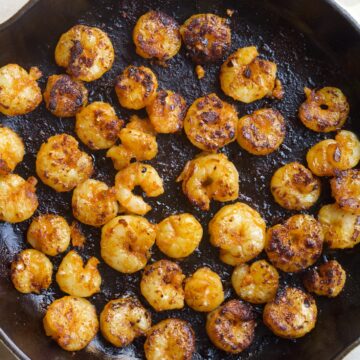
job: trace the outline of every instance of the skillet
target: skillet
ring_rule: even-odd
[[[223,149],[240,173],[240,200],[252,206],[262,214],[269,227],[294,214],[275,205],[269,190],[269,181],[275,169],[288,162],[296,160],[305,163],[306,149],[322,139],[335,136],[314,133],[302,126],[296,116],[297,110],[304,99],[303,87],[338,86],[347,95],[351,108],[350,118],[345,127],[360,134],[359,104],[360,96],[360,30],[333,2],[324,0],[180,0],[71,0],[39,0],[33,2],[16,17],[0,28],[0,67],[10,62],[18,63],[27,69],[36,64],[45,73],[39,84],[43,89],[48,75],[63,72],[54,63],[54,49],[60,34],[78,22],[99,27],[108,33],[114,45],[116,58],[113,68],[100,79],[87,85],[89,92],[89,102],[100,100],[112,103],[120,117],[127,119],[131,113],[119,107],[113,88],[115,77],[129,64],[150,66],[158,76],[160,88],[174,90],[183,95],[189,104],[198,97],[214,91],[225,100],[235,104],[240,116],[262,107],[271,106],[279,110],[287,120],[287,137],[279,151],[265,157],[256,157],[247,153],[234,143]],[[220,91],[218,81],[219,64],[205,66],[206,77],[200,81],[196,77],[193,64],[186,56],[184,49],[163,68],[137,56],[131,38],[131,32],[137,18],[150,9],[163,10],[181,23],[194,13],[211,12],[226,17],[226,9],[234,9],[235,13],[231,19],[232,37],[232,51],[241,46],[256,45],[262,56],[277,63],[280,77],[285,89],[285,96],[282,102],[266,99],[247,105],[232,101]],[[339,252],[325,250],[322,259],[338,259],[348,274],[345,290],[335,299],[316,298],[319,311],[316,329],[302,339],[292,341],[276,338],[261,322],[261,307],[255,307],[258,317],[255,342],[244,352],[236,356],[223,353],[212,346],[205,333],[205,315],[185,307],[182,311],[152,312],[154,324],[167,317],[178,317],[190,321],[196,333],[197,352],[193,359],[286,359],[339,359],[360,336],[360,251],[356,248]],[[27,247],[25,240],[29,221],[13,225],[0,222],[0,335],[21,359],[126,359],[143,358],[143,339],[138,339],[126,349],[117,349],[109,345],[99,334],[87,348],[75,354],[65,352],[44,334],[41,320],[48,305],[56,298],[63,296],[55,283],[41,295],[19,295],[9,280],[9,265],[16,253]],[[160,198],[148,199],[153,208],[147,217],[150,221],[157,222],[174,212],[191,212],[200,220],[205,230],[204,237],[199,249],[180,264],[185,274],[190,274],[200,266],[207,265],[220,274],[224,283],[226,299],[235,298],[230,282],[231,268],[218,260],[218,251],[210,246],[206,231],[208,221],[223,204],[213,203],[209,212],[201,212],[191,206],[174,181],[187,161],[199,153],[183,135],[159,135],[159,155],[150,163],[157,169],[164,180],[166,192]],[[36,154],[42,142],[53,134],[66,132],[74,136],[74,120],[60,119],[51,115],[42,104],[37,110],[25,116],[12,118],[0,117],[1,123],[14,129],[22,136],[26,144],[26,156],[15,172],[25,177],[34,175]],[[102,263],[99,268],[103,278],[102,292],[90,298],[99,313],[107,301],[125,294],[138,295],[145,306],[150,307],[138,292],[140,274],[122,275]],[[71,223],[71,193],[57,194],[39,181],[37,189],[40,205],[35,215],[47,212],[61,214]],[[115,173],[110,160],[105,158],[105,151],[92,153],[95,163],[95,178],[112,185]],[[88,241],[81,253],[84,257],[99,256],[99,229],[81,225]],[[323,181],[322,199],[308,212],[315,215],[323,204],[331,203],[328,181]],[[281,273],[281,283],[301,287],[300,276]],[[155,248],[150,262],[166,257]],[[63,255],[52,258],[56,269]]]

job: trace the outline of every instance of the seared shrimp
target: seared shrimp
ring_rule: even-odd
[[[182,189],[185,194],[193,205],[198,207],[202,210],[210,210],[210,201],[213,200],[224,202],[237,199],[239,192],[239,175],[233,163],[229,161],[225,154],[209,154],[203,153],[192,160],[187,162],[182,172],[176,181],[178,182],[182,181]]]
[[[279,275],[276,269],[265,260],[258,260],[250,265],[244,264],[239,265],[234,269],[231,280],[234,289],[238,296],[244,300],[251,303],[258,304],[266,303],[273,300],[277,292],[279,284]]]
[[[266,226],[265,222],[259,213],[244,203],[238,202],[236,203],[222,207],[213,217],[209,224],[210,243],[214,246],[220,248],[220,259],[227,264],[234,266],[248,261],[254,258],[263,250],[265,243],[265,234]]]
[[[349,105],[345,96],[340,89],[333,87],[325,87],[316,91],[305,87],[304,90],[306,97],[306,101],[300,106],[299,113],[299,117],[302,123],[308,128],[317,132],[329,132],[339,130],[344,125],[349,113]]]
[[[143,273],[140,284],[141,293],[152,307],[157,311],[180,309],[184,307],[184,298],[185,298],[183,286],[183,281],[185,277],[182,272],[181,268],[176,263],[166,260],[160,260],[146,267]]]
[[[272,62],[258,58],[259,54],[256,47],[250,46],[251,47],[240,48],[230,55],[221,67],[220,74],[220,84],[224,93],[236,100],[246,103],[250,103],[265,97],[274,97],[280,100],[283,96],[282,85],[276,77],[277,71],[277,65]]]
[[[324,233],[324,240],[330,248],[335,249],[351,248],[360,242],[360,216],[345,211],[336,204],[330,204],[322,207],[319,212],[318,219],[322,226]]]
[[[161,221],[156,227],[156,243],[160,250],[168,256],[174,258],[183,258],[188,256],[195,251],[201,241],[203,234],[203,230],[201,225],[193,215],[186,213],[180,214],[170,216]]]
[[[207,267],[203,267],[196,270],[191,276],[186,279],[184,288],[186,304],[196,311],[205,312],[209,312],[217,308],[224,300],[224,292],[221,280],[218,274]]]
[[[78,141],[73,137],[67,134],[59,134],[48,138],[46,142],[42,144],[36,158],[36,172],[42,182],[59,192],[63,192],[70,191],[77,186],[89,178],[93,172],[93,165],[92,158],[87,154],[78,148]]]
[[[115,194],[115,188],[110,188],[103,182],[97,180],[89,179],[78,185],[74,190],[72,198],[72,209],[74,217],[81,222],[85,224],[98,227],[104,225],[116,216],[119,209]]]
[[[137,54],[144,58],[155,58],[161,61],[164,61],[169,59],[176,55],[180,49],[181,45],[181,38],[178,24],[171,16],[159,11],[149,11],[139,18],[133,30],[133,40],[135,44]]]
[[[28,72],[17,64],[8,64],[0,68],[0,112],[5,115],[12,116],[23,115],[32,111],[41,103],[42,99],[41,91],[36,81],[43,75],[37,67],[32,67],[29,72]]]
[[[146,107],[146,110],[150,120],[155,129],[159,133],[174,133],[180,131],[183,127],[183,122],[186,112],[186,102],[182,96],[169,90],[160,90],[156,95],[155,99]]]
[[[93,257],[90,258],[85,265],[80,255],[78,255],[76,251],[72,250],[62,259],[56,274],[56,280],[59,286],[62,291],[73,296],[82,297],[88,297],[100,291],[101,280],[101,276],[97,268],[99,261],[97,258]]]
[[[278,204],[284,208],[291,210],[302,210],[307,209],[314,205],[320,196],[321,188],[320,180],[313,175],[310,170],[309,170],[301,164],[297,162],[292,162],[280,167],[273,175],[270,186],[273,197]]]
[[[347,170],[356,166],[360,160],[360,141],[354,133],[342,129],[335,137],[335,140],[331,139],[323,140],[316,144],[311,148],[309,150],[306,157],[308,166],[313,173],[318,176],[334,176],[337,169],[338,170]]]
[[[213,93],[197,99],[196,99],[188,110],[184,122],[184,129],[187,136],[193,145],[205,151],[215,152],[222,147],[234,141],[236,137],[238,117],[235,108],[231,105],[223,101],[214,93]]]
[[[339,263],[335,260],[331,260],[327,262],[322,264],[318,268],[313,268],[306,272],[303,279],[304,285],[309,292],[313,292],[319,296],[336,297],[342,290],[345,284],[346,278],[346,272]]]
[[[13,171],[19,162],[20,163],[22,161],[25,153],[24,143],[23,142],[19,135],[9,128],[0,126],[0,175],[5,175]]]
[[[80,140],[86,145],[93,150],[107,149],[114,145],[118,137],[120,131],[124,124],[123,120],[119,119],[116,115],[115,111],[110,104],[102,102],[93,102],[76,114],[76,120],[75,131]]]
[[[88,82],[93,81],[99,78],[112,67],[114,59],[114,51],[113,46],[107,34],[98,28],[81,25],[76,25],[61,36],[55,50],[55,60],[58,66],[66,68],[66,72],[76,79],[82,80]]]
[[[67,222],[62,216],[50,214],[45,214],[37,217],[33,220],[27,232],[27,240],[32,247],[50,256],[55,256],[62,252],[66,251],[70,243],[71,235],[71,229]]]
[[[133,273],[145,267],[147,262],[150,257],[150,250],[155,242],[156,233],[155,226],[142,217],[133,215],[126,215],[116,217],[110,221],[102,228],[101,241],[100,245],[101,249],[101,256],[107,264],[116,270],[123,273]]]
[[[126,124],[126,128],[143,132],[155,136],[157,133],[154,128],[150,121],[147,118],[143,119],[136,115],[132,115],[130,118],[130,121]]]
[[[252,343],[256,326],[255,315],[250,305],[237,300],[230,300],[215,310],[208,314],[206,325],[206,331],[213,344],[218,348],[226,352],[237,354],[245,350]]]
[[[190,17],[180,28],[180,32],[187,51],[192,59],[196,63],[200,63],[215,62],[223,57],[230,47],[231,43],[231,31],[229,25],[229,21],[214,14],[209,13],[207,14],[197,14]]]
[[[191,360],[192,356],[195,351],[195,335],[191,325],[187,322],[179,319],[169,318],[158,323],[151,328],[147,333],[147,337],[144,346],[146,360]]]
[[[299,289],[287,287],[285,289],[279,292],[274,300],[266,304],[263,313],[263,318],[265,325],[269,327],[274,334],[281,337],[293,339],[302,337],[314,328],[317,318],[317,308],[316,303],[312,296]]]
[[[43,321],[44,328],[47,336],[49,336],[59,344],[64,350],[71,351],[76,351],[85,348],[95,336],[99,328],[99,324],[95,308],[87,299],[70,296],[66,296],[54,301],[48,308]]]
[[[250,153],[256,155],[267,155],[277,150],[282,143],[285,137],[286,128],[284,119],[280,112],[270,108],[265,109],[260,109],[255,111],[251,114],[240,118],[238,125],[237,140],[240,146]]]
[[[53,266],[50,260],[41,252],[33,249],[28,249],[18,253],[11,265],[11,279],[16,289],[22,293],[40,293],[41,291],[46,289],[50,286],[52,279]]]
[[[151,326],[151,313],[145,309],[137,298],[131,297],[126,297],[108,301],[100,315],[100,329],[102,334],[108,342],[117,347],[123,347],[132,343],[136,337],[145,335]]]
[[[121,106],[130,109],[138,110],[143,108],[150,104],[155,99],[158,83],[156,76],[151,69],[143,66],[137,67],[130,64],[116,80],[115,90]]]
[[[88,91],[82,82],[71,78],[69,75],[51,75],[48,79],[45,91],[43,95],[46,107],[53,115],[60,117],[72,117],[87,105],[88,99]]]
[[[162,180],[156,170],[150,165],[140,163],[136,162],[131,164],[127,167],[117,173],[115,180],[115,187],[117,199],[121,205],[123,207],[129,212],[136,214],[143,215],[151,210],[151,206],[144,202],[141,196],[134,195],[132,192],[136,186],[140,186],[148,197],[156,197],[164,193],[164,190]]]
[[[30,177],[26,180],[15,174],[9,174],[5,175],[0,175],[0,221],[4,221],[12,223],[16,223],[24,221],[30,218],[36,210],[38,206],[38,199],[36,193],[36,189],[37,179],[33,177]]]

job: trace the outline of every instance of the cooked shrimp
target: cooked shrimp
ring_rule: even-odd
[[[178,24],[171,16],[159,11],[149,11],[139,18],[133,30],[133,40],[135,44],[137,54],[144,58],[155,58],[161,61],[164,61],[169,59],[176,55],[180,49],[181,45],[181,38]]]
[[[221,67],[220,74],[220,84],[224,93],[236,100],[246,103],[250,103],[265,97],[274,97],[280,100],[283,96],[282,85],[276,77],[277,69],[277,65],[272,62],[258,58],[259,54],[255,45],[250,47],[240,48],[230,55]]]
[[[278,224],[268,229],[265,250],[272,264],[279,269],[285,272],[297,272],[306,268],[314,264],[321,254],[323,246],[324,236],[321,225],[316,219],[309,215],[303,214],[299,214],[291,217],[282,224]]]
[[[153,135],[157,135],[157,133],[148,118],[141,118],[137,115],[133,115],[130,117],[130,121],[126,124],[126,128],[141,131],[145,133]]]
[[[273,300],[277,292],[279,284],[279,275],[276,269],[265,260],[258,260],[250,265],[244,264],[239,265],[234,269],[231,280],[234,289],[238,296],[244,300],[251,303],[258,304],[266,303]]]
[[[36,193],[36,189],[37,179],[33,177],[30,177],[26,180],[15,174],[9,174],[5,175],[0,175],[0,221],[4,221],[12,223],[16,223],[24,221],[30,218],[34,213],[38,206],[38,199]]]
[[[309,170],[301,164],[297,162],[293,162],[285,165],[276,170],[271,180],[270,188],[275,201],[281,206],[290,210],[301,210],[308,209],[316,203],[320,195],[321,189],[321,181],[313,175],[310,170]]]
[[[70,191],[77,186],[89,178],[93,172],[93,164],[92,159],[89,155],[78,148],[78,141],[73,137],[67,134],[59,134],[48,138],[46,142],[42,144],[36,158],[36,172],[42,182],[59,192],[63,192]]]
[[[330,204],[322,207],[319,212],[318,219],[322,226],[324,233],[324,240],[330,248],[335,249],[351,248],[360,242],[360,216],[345,211],[336,204]]]
[[[19,162],[20,163],[22,161],[25,153],[24,143],[23,142],[19,135],[9,128],[0,126],[0,175],[5,175],[13,171]],[[0,95],[1,97],[1,90]]]
[[[129,212],[136,214],[143,215],[151,210],[151,206],[144,202],[141,196],[134,195],[132,192],[136,186],[140,186],[148,197],[156,197],[164,193],[164,190],[162,180],[156,170],[150,165],[140,163],[136,162],[131,164],[127,167],[117,173],[115,180],[116,197],[120,204]]]
[[[335,260],[331,260],[327,262],[320,265],[319,267],[310,269],[305,275],[303,279],[305,287],[309,292],[313,292],[319,296],[336,297],[342,290],[345,284],[346,278],[346,272],[339,263]]]
[[[187,51],[192,59],[196,63],[200,63],[215,62],[223,57],[230,47],[231,43],[231,32],[228,19],[222,18],[214,14],[209,13],[207,14],[197,14],[190,17],[180,28],[180,32]]]
[[[250,153],[256,155],[267,155],[277,150],[284,140],[286,131],[285,120],[279,111],[269,108],[255,110],[252,114],[244,116],[240,119],[238,124],[237,139],[240,146]]]
[[[66,296],[54,301],[48,308],[43,321],[44,328],[47,336],[49,336],[59,344],[64,350],[71,351],[76,351],[85,348],[95,336],[99,328],[99,324],[95,308],[89,301],[83,298],[70,296]]]
[[[49,287],[52,281],[52,276],[53,266],[50,260],[41,252],[33,249],[26,249],[19,253],[11,265],[11,279],[16,289],[22,293],[39,293]]]
[[[115,90],[121,106],[130,109],[138,110],[143,108],[150,104],[155,99],[158,83],[156,76],[151,69],[143,66],[137,67],[130,64],[116,80]]]
[[[71,78],[69,75],[51,75],[48,79],[45,91],[43,95],[47,109],[54,115],[60,117],[72,117],[87,105],[88,99],[88,91],[82,82]]]
[[[93,150],[107,149],[114,145],[118,137],[119,132],[123,126],[124,122],[116,116],[115,110],[113,108],[110,104],[102,102],[93,102],[76,114],[76,120],[75,131],[80,140],[86,145]]]
[[[182,272],[181,268],[176,263],[166,260],[160,260],[146,267],[143,273],[140,284],[141,293],[152,307],[157,311],[180,309],[184,307],[184,299],[185,297],[183,287],[183,281],[185,277]]]
[[[317,132],[329,132],[339,130],[344,125],[349,113],[349,105],[345,96],[340,89],[333,87],[325,87],[316,91],[305,87],[304,90],[306,97],[306,101],[300,106],[299,113],[299,117],[302,123],[308,128]]]
[[[286,287],[285,289],[279,292],[274,300],[266,304],[263,313],[263,318],[265,325],[269,327],[272,332],[276,335],[284,338],[288,338],[292,339],[302,337],[314,328],[317,318],[317,308],[316,303],[312,296],[296,288]]]
[[[55,256],[65,251],[69,247],[71,236],[71,229],[67,222],[62,216],[50,214],[45,214],[37,217],[32,221],[27,232],[27,240],[32,247],[50,256]]]
[[[168,256],[174,258],[183,258],[188,256],[195,251],[201,241],[203,234],[203,230],[201,225],[193,215],[187,213],[183,213],[170,216],[161,221],[156,227],[156,243],[160,250]]]
[[[99,78],[112,67],[114,59],[114,51],[113,46],[107,34],[98,28],[81,25],[76,25],[61,36],[55,50],[55,60],[58,65],[65,68],[67,73],[76,79],[82,80],[88,82],[93,81]]]
[[[98,227],[104,225],[112,219],[116,217],[119,209],[116,199],[114,188],[110,188],[103,182],[97,180],[89,179],[78,185],[74,190],[72,198],[72,209],[74,217],[81,222],[85,224]]]
[[[136,337],[145,335],[151,326],[151,313],[145,309],[137,298],[133,297],[129,297],[125,298],[119,298],[108,302],[104,308],[100,315],[100,329],[102,334],[108,342],[117,347],[123,347],[132,343]]]
[[[308,166],[313,173],[318,176],[334,176],[337,169],[338,170],[347,170],[356,166],[360,160],[360,141],[354,133],[342,129],[335,137],[335,140],[331,139],[323,140],[316,144],[311,148],[309,150],[306,157]]]
[[[142,217],[134,215],[125,215],[116,217],[107,223],[102,229],[100,246],[101,248],[101,256],[107,264],[116,270],[123,273],[133,273],[145,267],[147,262],[150,257],[150,250],[155,242],[156,233],[155,226]]]
[[[214,93],[213,93],[197,99],[196,99],[188,110],[184,122],[184,129],[187,136],[193,145],[205,151],[215,152],[222,147],[234,141],[236,137],[238,117],[235,108],[231,105],[223,101]]]
[[[160,90],[156,95],[155,99],[146,107],[146,110],[150,120],[155,129],[159,133],[174,133],[180,131],[183,127],[183,122],[186,112],[186,102],[184,98],[180,95],[172,91],[168,90]]]
[[[187,322],[179,319],[169,318],[158,323],[147,332],[147,337],[144,346],[146,360],[191,360],[192,356],[195,351],[195,335],[191,325]]]
[[[176,181],[182,181],[182,189],[185,194],[193,205],[198,207],[202,210],[210,210],[210,202],[212,199],[218,201],[225,202],[237,199],[239,192],[239,175],[233,163],[229,161],[225,154],[209,154],[203,153],[192,160],[187,162],[182,172]]]
[[[330,180],[332,195],[335,199],[340,208],[344,210],[360,216],[360,170],[356,169],[349,170],[340,172],[336,172],[334,178]]]
[[[41,91],[37,83],[37,81],[42,75],[40,71],[37,67],[32,67],[28,73],[25,69],[16,64],[8,64],[0,68],[0,112],[5,115],[12,116],[23,115],[32,111],[41,103],[42,99]]]
[[[214,246],[220,248],[220,259],[227,264],[234,266],[248,261],[254,258],[263,250],[265,243],[265,234],[266,226],[265,222],[259,213],[244,203],[238,202],[236,203],[222,207],[213,217],[209,224],[210,243]]]
[[[224,292],[220,276],[216,273],[207,267],[203,267],[196,270],[191,276],[186,279],[184,289],[186,304],[196,311],[205,312],[209,312],[217,308],[224,300]]]
[[[254,338],[255,326],[256,328],[255,314],[249,304],[236,300],[230,300],[215,310],[208,314],[207,318],[206,327],[207,334],[214,345],[218,348],[226,352],[237,354],[243,351],[250,346]]]
[[[77,221],[73,221],[70,227],[71,231],[71,236],[70,234],[71,239],[71,243],[73,247],[84,248],[86,242],[86,238],[78,222]]]

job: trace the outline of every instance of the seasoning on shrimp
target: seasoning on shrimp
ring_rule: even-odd
[[[24,143],[18,134],[8,127],[4,127],[0,126],[0,175],[5,175],[13,171],[19,162],[20,163],[22,161],[25,153]]]

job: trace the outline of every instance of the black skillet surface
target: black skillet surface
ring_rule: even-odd
[[[189,104],[198,97],[214,91],[223,99],[235,104],[240,116],[265,106],[271,106],[279,110],[286,118],[287,136],[279,151],[266,157],[251,156],[234,143],[222,150],[236,166],[240,175],[240,200],[257,209],[270,226],[292,215],[275,204],[269,190],[269,183],[272,173],[283,164],[296,160],[304,163],[306,151],[310,146],[322,139],[335,136],[314,133],[302,126],[296,116],[298,107],[304,99],[303,87],[339,86],[346,93],[351,105],[351,116],[345,127],[359,133],[360,127],[356,92],[359,88],[359,32],[328,3],[320,0],[286,1],[153,0],[147,1],[73,0],[69,2],[58,0],[44,0],[37,3],[21,18],[0,33],[0,66],[13,61],[27,68],[38,65],[44,74],[40,82],[43,89],[48,75],[64,71],[55,65],[53,52],[60,34],[76,23],[99,27],[108,33],[114,45],[116,58],[113,68],[100,79],[87,85],[90,95],[90,102],[100,100],[111,103],[122,118],[127,119],[132,112],[121,109],[113,91],[114,78],[129,64],[150,66],[158,76],[160,88],[175,90],[184,96]],[[163,68],[137,56],[131,38],[132,29],[138,17],[149,9],[163,10],[181,23],[194,13],[212,12],[225,17],[227,8],[236,10],[231,20],[232,36],[231,52],[241,46],[256,45],[264,58],[273,60],[278,64],[279,76],[285,88],[285,97],[282,101],[262,100],[249,105],[233,102],[220,91],[218,81],[219,64],[205,66],[207,76],[199,82],[194,72],[194,65],[186,56],[184,49]],[[316,329],[300,340],[292,341],[277,338],[263,325],[261,319],[262,307],[256,307],[258,322],[255,341],[245,352],[237,356],[228,355],[213,348],[205,333],[205,315],[193,311],[186,307],[180,311],[153,312],[153,323],[169,317],[178,317],[190,321],[196,333],[196,352],[194,359],[320,359],[331,359],[360,336],[360,251],[356,249],[338,252],[325,251],[322,258],[337,258],[347,271],[348,277],[345,289],[339,297],[333,300],[317,298],[319,314]],[[54,281],[49,290],[40,295],[22,295],[16,292],[9,280],[9,265],[15,254],[26,247],[25,234],[30,221],[14,225],[0,223],[0,323],[2,330],[26,355],[35,360],[52,359],[80,359],[143,358],[143,339],[138,339],[129,348],[119,349],[111,346],[99,334],[87,349],[74,354],[63,351],[44,334],[41,320],[48,305],[56,298],[63,296]],[[213,202],[209,212],[202,212],[192,207],[182,193],[179,185],[174,182],[186,162],[199,152],[183,135],[159,135],[159,155],[150,162],[157,169],[164,180],[166,194],[148,201],[154,208],[146,217],[156,223],[168,215],[178,212],[191,212],[201,221],[206,233],[199,249],[188,258],[179,262],[185,274],[190,274],[198,267],[207,265],[220,274],[223,280],[227,300],[235,297],[230,281],[232,268],[218,261],[218,251],[210,246],[206,229],[209,220],[223,204]],[[12,118],[0,117],[1,123],[16,130],[25,140],[27,153],[23,161],[15,171],[25,177],[35,174],[35,156],[42,142],[52,135],[65,132],[74,135],[74,119],[58,119],[51,115],[42,104],[36,111],[25,116]],[[103,279],[102,292],[90,298],[100,312],[108,300],[127,294],[134,294],[140,297],[145,306],[150,307],[139,293],[140,272],[134,275],[124,275],[101,263],[100,268]],[[59,194],[39,182],[37,191],[41,203],[35,215],[48,212],[63,215],[72,222],[70,201],[71,193]],[[94,177],[111,185],[116,175],[111,162],[102,151],[92,153],[96,169]],[[100,230],[82,225],[87,238],[86,248],[80,253],[85,257],[99,256]],[[328,183],[325,178],[321,200],[308,213],[316,214],[321,205],[331,202]],[[300,276],[281,274],[281,284],[301,286]],[[150,263],[165,257],[155,246]],[[56,269],[63,255],[52,258]]]

